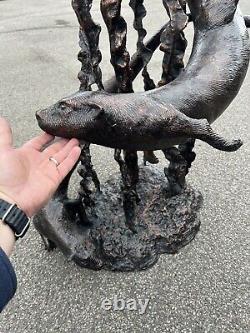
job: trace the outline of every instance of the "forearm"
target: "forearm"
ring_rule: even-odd
[[[10,227],[0,220],[0,246],[7,256],[10,256],[13,251],[15,244],[15,237],[14,233]]]
[[[16,274],[12,265],[8,258],[14,248],[15,238],[14,234],[11,229],[0,220],[0,313],[15,294],[17,286]]]

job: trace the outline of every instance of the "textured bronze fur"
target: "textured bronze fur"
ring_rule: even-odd
[[[237,0],[222,1],[218,0],[189,0],[188,3],[194,23],[195,33],[193,50],[187,67],[178,78],[166,86],[142,93],[122,94],[113,94],[105,92],[79,92],[61,100],[51,107],[37,113],[37,117],[40,127],[49,133],[64,137],[75,137],[93,143],[114,148],[133,150],[153,150],[164,149],[182,143],[188,138],[194,138],[203,140],[219,150],[230,151],[237,150],[242,144],[240,140],[227,141],[212,131],[210,124],[221,115],[236,96],[243,82],[248,68],[250,51],[249,46],[249,38],[244,19],[237,7]]]

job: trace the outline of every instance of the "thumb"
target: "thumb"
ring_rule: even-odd
[[[8,122],[4,118],[0,117],[0,148],[7,147],[11,147],[12,145],[12,133],[11,128]]]

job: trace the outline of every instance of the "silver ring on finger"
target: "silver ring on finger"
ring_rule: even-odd
[[[60,164],[54,157],[49,157],[49,161],[50,161],[55,164],[56,168],[58,168]]]

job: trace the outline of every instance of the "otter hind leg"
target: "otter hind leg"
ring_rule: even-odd
[[[146,167],[146,163],[149,162],[151,164],[157,164],[159,163],[159,159],[156,156],[154,152],[155,151],[144,151],[143,162],[144,160],[144,164]]]

